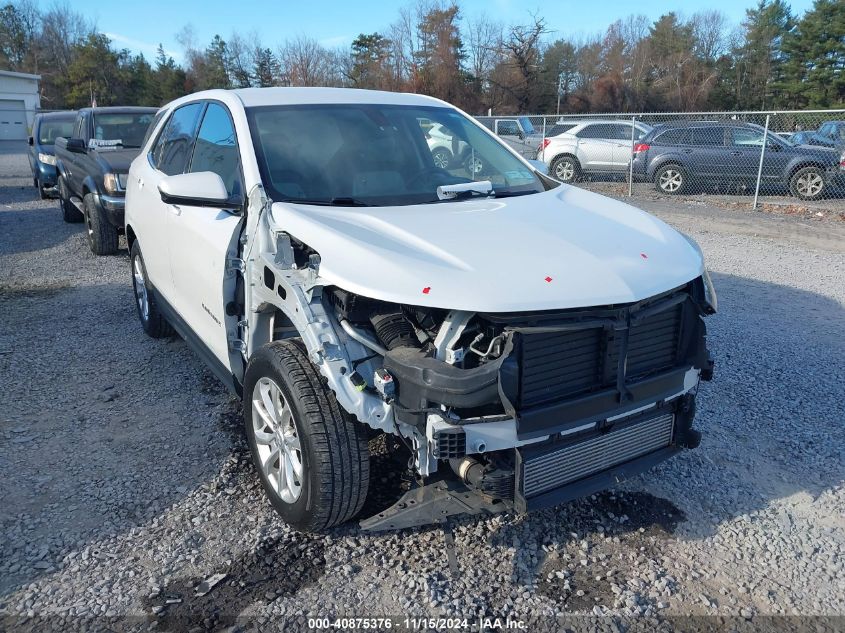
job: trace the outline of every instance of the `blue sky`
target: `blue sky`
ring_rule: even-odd
[[[198,44],[204,46],[218,33],[225,39],[234,29],[243,34],[255,31],[264,43],[274,49],[287,37],[305,33],[330,47],[349,44],[359,33],[382,30],[395,20],[399,8],[410,3],[381,0],[320,0],[260,2],[249,0],[208,1],[182,0],[147,0],[143,2],[104,2],[100,0],[74,0],[72,7],[95,20],[100,31],[109,35],[116,46],[153,56],[159,42],[180,62],[182,52],[175,35],[186,25],[192,25]],[[687,15],[702,9],[719,9],[734,23],[739,23],[748,7],[756,4],[756,0],[682,0],[655,2],[632,2],[628,0],[546,0],[542,2],[519,2],[515,0],[460,0],[464,18],[486,13],[492,19],[510,23],[529,20],[531,11],[537,11],[546,18],[552,39],[555,35],[591,35],[603,30],[609,23],[632,13],[641,13],[653,20],[672,9]],[[812,5],[812,0],[790,0],[793,11],[799,15]]]

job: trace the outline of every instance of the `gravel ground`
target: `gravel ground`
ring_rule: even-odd
[[[716,380],[701,387],[697,425],[704,433],[702,445],[613,490],[530,516],[503,515],[455,521],[452,526],[459,573],[449,571],[445,531],[437,527],[373,536],[347,524],[324,536],[302,536],[275,517],[254,476],[239,424],[241,409],[179,339],[155,341],[144,336],[134,314],[127,255],[95,259],[88,250],[81,225],[62,224],[56,202],[36,200],[21,147],[0,147],[0,526],[0,629],[75,630],[87,625],[114,630],[223,630],[230,627],[301,630],[308,616],[442,616],[535,618],[576,614],[604,617],[588,622],[676,622],[685,616],[723,616],[735,626],[748,621],[765,631],[769,615],[845,616],[845,450],[843,390],[845,376],[845,228],[842,223],[727,211],[699,204],[641,200],[641,204],[695,237],[704,249],[719,293],[720,313],[707,322],[716,363]],[[396,467],[377,456],[369,510],[378,509],[396,489]],[[813,621],[841,631],[845,618]]]

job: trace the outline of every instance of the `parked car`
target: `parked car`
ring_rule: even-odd
[[[790,134],[785,137],[788,142],[794,145],[816,145],[818,146],[834,148],[835,144],[832,140],[822,137],[814,130],[808,131],[801,131]]]
[[[58,179],[58,197],[65,222],[86,222],[90,248],[96,256],[117,253],[119,235],[124,230],[124,196],[126,177],[130,162],[137,156],[157,109],[138,107],[103,107],[82,109],[78,112],[70,138],[58,137],[55,145]]]
[[[54,152],[54,145],[56,138],[70,135],[76,115],[74,111],[62,111],[60,112],[39,113],[35,115],[32,128],[32,135],[28,138],[29,150],[29,159],[34,185],[42,199],[54,196],[56,183],[56,160]]]
[[[597,491],[699,443],[700,435],[692,426],[699,380],[712,376],[703,317],[716,310],[716,298],[698,245],[659,220],[631,206],[545,177],[485,128],[445,102],[419,95],[330,88],[268,88],[202,92],[168,103],[128,174],[125,224],[136,307],[143,330],[154,339],[177,331],[226,385],[243,398],[245,430],[257,474],[272,505],[289,524],[306,531],[323,530],[359,513],[369,486],[368,434],[384,433],[424,484],[413,488],[389,508],[361,522],[364,529],[386,530],[431,523],[454,514],[533,510]],[[426,147],[426,131],[437,124],[451,131],[489,166],[483,180],[473,180],[462,167],[439,167]]]
[[[816,132],[817,136],[827,142],[832,143],[833,147],[839,150],[845,150],[845,121],[828,121],[820,126]]]
[[[588,120],[577,122],[569,129],[555,135],[551,134],[544,139],[538,148],[537,159],[547,164],[549,175],[563,182],[572,182],[587,174],[602,174],[607,175],[626,173],[631,160],[632,140],[632,124],[635,129],[633,136],[634,142],[638,141],[653,128],[643,122],[634,124],[630,121],[608,120]]]
[[[692,121],[658,125],[634,147],[633,172],[635,179],[652,181],[660,192],[670,194],[684,193],[706,184],[739,184],[753,186],[756,181],[765,129],[757,125],[737,122],[698,122]],[[761,176],[763,185],[784,184],[794,196],[808,201],[823,197],[832,183],[841,181],[844,167],[839,151],[821,147],[796,146],[769,132]]]
[[[474,156],[469,145],[441,124],[435,122],[425,131],[428,146],[435,166],[446,170],[457,164],[463,165],[466,170],[473,174],[479,174],[484,170],[484,166],[479,157]]]
[[[543,139],[542,131],[536,129],[528,117],[523,116],[519,117],[501,118],[480,117],[478,120],[511,147],[526,158],[535,158],[538,145]]]
[[[440,124],[432,124],[428,122],[421,122],[432,158],[436,167],[453,171],[453,175],[477,179],[487,174],[488,168],[481,156],[466,142],[448,128]],[[530,158],[528,161],[534,169],[543,174],[548,176],[548,169],[544,163]],[[460,174],[454,169],[463,170]]]

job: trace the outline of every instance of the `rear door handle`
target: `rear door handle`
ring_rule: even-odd
[[[693,151],[693,149],[689,148],[683,150],[684,153],[691,154]]]
[[[729,153],[734,156],[738,156],[742,155],[742,152],[740,151],[733,151]]]

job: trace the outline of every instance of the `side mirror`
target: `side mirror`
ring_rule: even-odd
[[[84,140],[80,138],[70,138],[67,142],[66,147],[69,152],[76,153],[86,153],[87,151],[86,145]]]
[[[28,144],[29,146],[33,146],[34,144],[34,138],[31,136],[29,136],[28,139]]]
[[[228,193],[220,176],[212,171],[180,174],[165,177],[160,181],[158,188],[162,201],[168,204],[220,208],[230,208],[234,205],[230,202]]]

